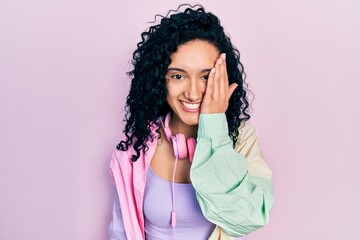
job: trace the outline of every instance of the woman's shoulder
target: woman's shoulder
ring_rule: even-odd
[[[252,137],[257,137],[257,133],[255,127],[250,123],[246,121],[242,121],[238,129],[239,134],[238,139],[238,141],[242,139],[243,140],[245,140]]]
[[[238,133],[238,138],[236,143],[235,150],[239,152],[243,152],[246,149],[250,148],[258,141],[258,137],[257,132],[254,126],[250,123],[246,121],[242,121],[238,129],[239,135]]]
[[[247,122],[243,122],[239,128],[239,136],[234,150],[242,154],[247,158],[248,164],[248,169],[250,176],[261,177],[268,179],[272,179],[272,173],[270,169],[264,159],[260,146],[257,132],[254,126]]]

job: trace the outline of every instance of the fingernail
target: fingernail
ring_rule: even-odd
[[[222,59],[220,58],[216,61],[219,62],[217,63],[221,65],[222,61]]]
[[[221,56],[222,59],[225,60],[226,60],[226,53],[222,53]]]

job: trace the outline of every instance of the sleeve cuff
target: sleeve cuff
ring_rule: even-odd
[[[198,133],[198,137],[213,138],[228,136],[228,125],[225,113],[214,113],[212,114],[200,114],[199,119]]]

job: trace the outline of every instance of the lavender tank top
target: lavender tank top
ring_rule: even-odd
[[[171,189],[172,183],[157,176],[149,165],[144,195],[144,203],[145,230],[146,240],[166,240],[173,239],[173,229],[171,225],[172,195]],[[175,206],[177,214],[176,236],[176,240],[207,240],[211,234],[215,227],[215,225],[207,220],[202,213],[196,198],[195,191],[191,183],[175,183]]]

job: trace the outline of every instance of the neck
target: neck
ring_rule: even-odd
[[[186,138],[187,139],[191,137],[195,137],[195,139],[197,135],[198,125],[188,125],[182,122],[177,116],[176,117],[174,114],[169,123],[169,126],[173,135],[180,133],[184,134]]]

